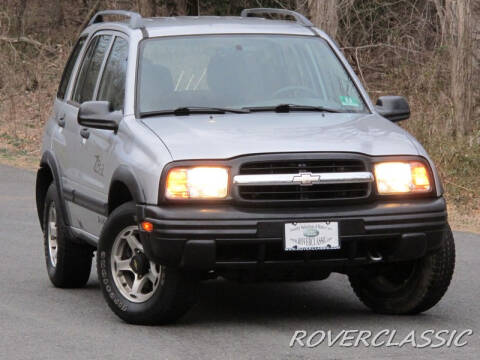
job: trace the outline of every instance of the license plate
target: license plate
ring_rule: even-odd
[[[285,250],[290,251],[326,250],[336,249],[340,249],[340,246],[338,234],[338,222],[332,222],[296,223],[285,223]]]

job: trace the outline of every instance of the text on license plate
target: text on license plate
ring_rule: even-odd
[[[314,222],[310,223],[294,222],[285,224],[285,251],[327,250],[334,249],[340,249],[340,246],[338,232],[338,222]]]

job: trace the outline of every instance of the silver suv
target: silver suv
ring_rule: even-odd
[[[104,11],[96,14],[82,33],[66,65],[54,103],[52,115],[46,126],[36,187],[38,213],[43,230],[47,270],[52,283],[58,287],[80,287],[87,283],[95,250],[99,282],[108,305],[121,319],[134,324],[157,324],[175,321],[192,306],[200,281],[220,277],[235,281],[323,280],[333,272],[346,273],[359,300],[376,312],[390,314],[417,314],[434,306],[446,292],[454,269],[455,251],[440,180],[433,164],[420,143],[394,123],[408,118],[411,112],[404,97],[382,96],[374,106],[337,45],[299,13],[275,9],[247,9],[238,17],[197,17],[145,18],[134,12]],[[104,16],[125,16],[125,21],[104,22]],[[261,14],[281,16],[283,20],[262,19]]]

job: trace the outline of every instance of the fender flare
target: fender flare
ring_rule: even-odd
[[[136,203],[146,203],[146,198],[144,193],[135,174],[131,168],[125,165],[120,165],[114,172],[111,179],[109,191],[109,198],[108,200],[110,204],[110,193],[112,186],[115,182],[120,182],[125,184],[133,198]]]
[[[61,170],[59,166],[55,156],[51,151],[48,150],[44,152],[40,161],[40,169],[47,165],[50,168],[60,201],[61,212],[63,217],[64,223],[67,229],[70,230],[70,218],[66,204],[61,179]],[[38,213],[40,222],[42,225],[43,221],[42,214]],[[37,183],[38,181],[38,171],[37,173]],[[38,206],[37,202],[37,211],[39,211]]]

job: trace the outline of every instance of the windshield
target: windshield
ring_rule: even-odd
[[[275,107],[282,104],[320,107],[342,112],[366,112],[367,108],[354,84],[339,60],[325,41],[317,37],[277,35],[206,35],[196,36],[154,38],[143,41],[139,61],[138,107],[140,114],[152,113],[191,107],[214,108],[247,109]]]

